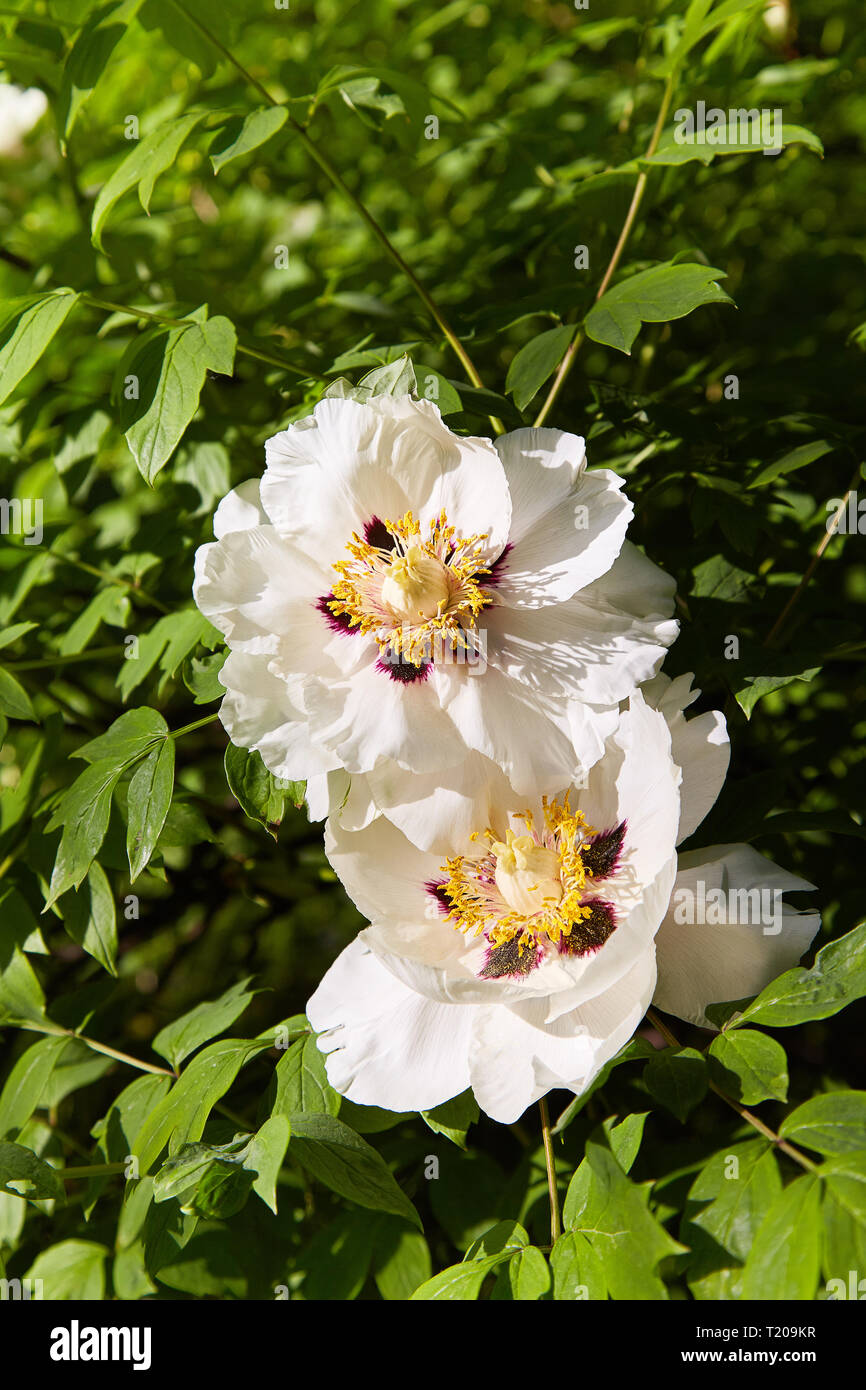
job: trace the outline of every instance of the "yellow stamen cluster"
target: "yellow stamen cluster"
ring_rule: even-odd
[[[448,876],[442,891],[452,905],[447,917],[459,931],[485,936],[494,947],[518,937],[520,954],[527,944],[536,945],[542,936],[554,943],[569,935],[576,924],[592,915],[590,907],[581,905],[588,876],[583,860],[583,846],[594,833],[582,811],[570,809],[568,793],[560,802],[543,799],[545,827],[540,834],[535,831],[530,811],[519,815],[526,827],[526,834],[517,835],[510,829],[504,842],[489,828],[483,833],[489,849],[478,857],[456,856],[447,860],[441,871]],[[520,890],[539,893],[538,909],[530,913],[509,909],[497,885],[497,871],[521,875]],[[539,881],[532,882],[534,869]]]
[[[375,547],[355,533],[347,546],[350,558],[338,561],[333,566],[339,576],[327,605],[335,616],[347,616],[351,627],[363,634],[373,634],[383,655],[415,664],[434,658],[437,645],[443,643],[453,651],[471,647],[467,632],[474,627],[479,612],[492,602],[492,595],[478,584],[479,577],[489,573],[481,561],[486,534],[457,538],[444,510],[429,523],[428,540],[421,540],[421,526],[410,511],[397,521],[382,521],[395,543],[393,550]]]

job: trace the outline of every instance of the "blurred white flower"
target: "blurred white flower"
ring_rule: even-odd
[[[46,111],[48,103],[44,92],[37,88],[22,89],[16,85],[0,85],[0,157],[20,152],[22,138],[36,125]]]

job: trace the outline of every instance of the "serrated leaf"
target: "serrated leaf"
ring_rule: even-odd
[[[733,304],[732,300],[715,281],[724,277],[724,271],[701,265],[670,262],[633,275],[607,291],[588,313],[584,321],[585,332],[592,340],[629,354],[642,323],[666,322],[684,317],[702,305],[716,303]]]

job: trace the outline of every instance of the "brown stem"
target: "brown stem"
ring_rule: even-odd
[[[562,1232],[553,1147],[548,1108],[546,1098],[542,1098],[539,1102],[545,1158],[547,1170],[550,1208],[551,1245],[555,1244]]]
[[[806,1170],[813,1172],[818,1172],[818,1166],[780,1136],[749,1110],[731,1098],[713,1082],[708,1081],[709,1088],[744,1119],[776,1146]],[[682,1046],[668,1026],[653,1009],[648,1009],[646,1016],[649,1021],[664,1038],[669,1045],[678,1048]]]
[[[619,237],[595,297],[595,302],[599,301],[606,291],[617,268],[628,240],[642,200],[648,179],[648,172],[642,169],[638,176],[631,202]],[[534,422],[535,427],[542,425],[546,419],[564,382],[572,368],[584,336],[582,329],[578,329],[561,362],[547,396]],[[673,79],[669,78],[665,86],[664,93],[654,129],[644,157],[649,158],[655,153],[673,95]]]

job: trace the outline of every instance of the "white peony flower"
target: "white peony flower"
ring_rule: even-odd
[[[366,824],[379,808],[409,827],[423,785],[463,785],[473,753],[503,769],[521,796],[557,789],[599,758],[621,700],[654,675],[678,627],[671,618],[674,582],[623,539],[633,511],[617,476],[606,470],[586,471],[583,440],[555,430],[521,429],[497,441],[456,436],[430,401],[380,395],[365,402],[325,398],[310,416],[268,441],[266,475],[229,493],[214,516],[215,543],[201,547],[196,558],[195,602],[225,635],[231,651],[220,677],[227,690],[220,715],[233,742],[257,750],[275,775],[308,782],[313,815],[342,804],[351,774],[354,824]]]
[[[37,88],[24,89],[11,84],[0,85],[0,157],[18,153],[21,147],[21,140],[38,122],[46,111],[48,103],[44,92]]]
[[[744,846],[726,846],[682,856],[678,877],[676,843],[697,824],[719,791],[728,759],[724,723],[716,713],[686,722],[681,710],[696,696],[687,677],[649,687],[658,712],[637,692],[630,699],[582,790],[521,805],[510,788],[492,805],[488,783],[475,836],[456,835],[445,858],[418,849],[382,816],[352,833],[332,818],[325,838],[330,861],[355,902],[371,923],[335,962],[307,1006],[333,1086],[354,1101],[393,1110],[428,1109],[471,1086],[483,1111],[508,1124],[551,1088],[581,1093],[636,1030],[653,998],[663,1010],[706,1025],[705,1004],[749,996],[799,958],[817,928],[819,918],[782,907],[774,920],[712,925],[704,873],[711,888],[793,890],[811,887]],[[692,924],[680,925],[682,901],[692,902]],[[677,757],[690,761],[681,778]]]

